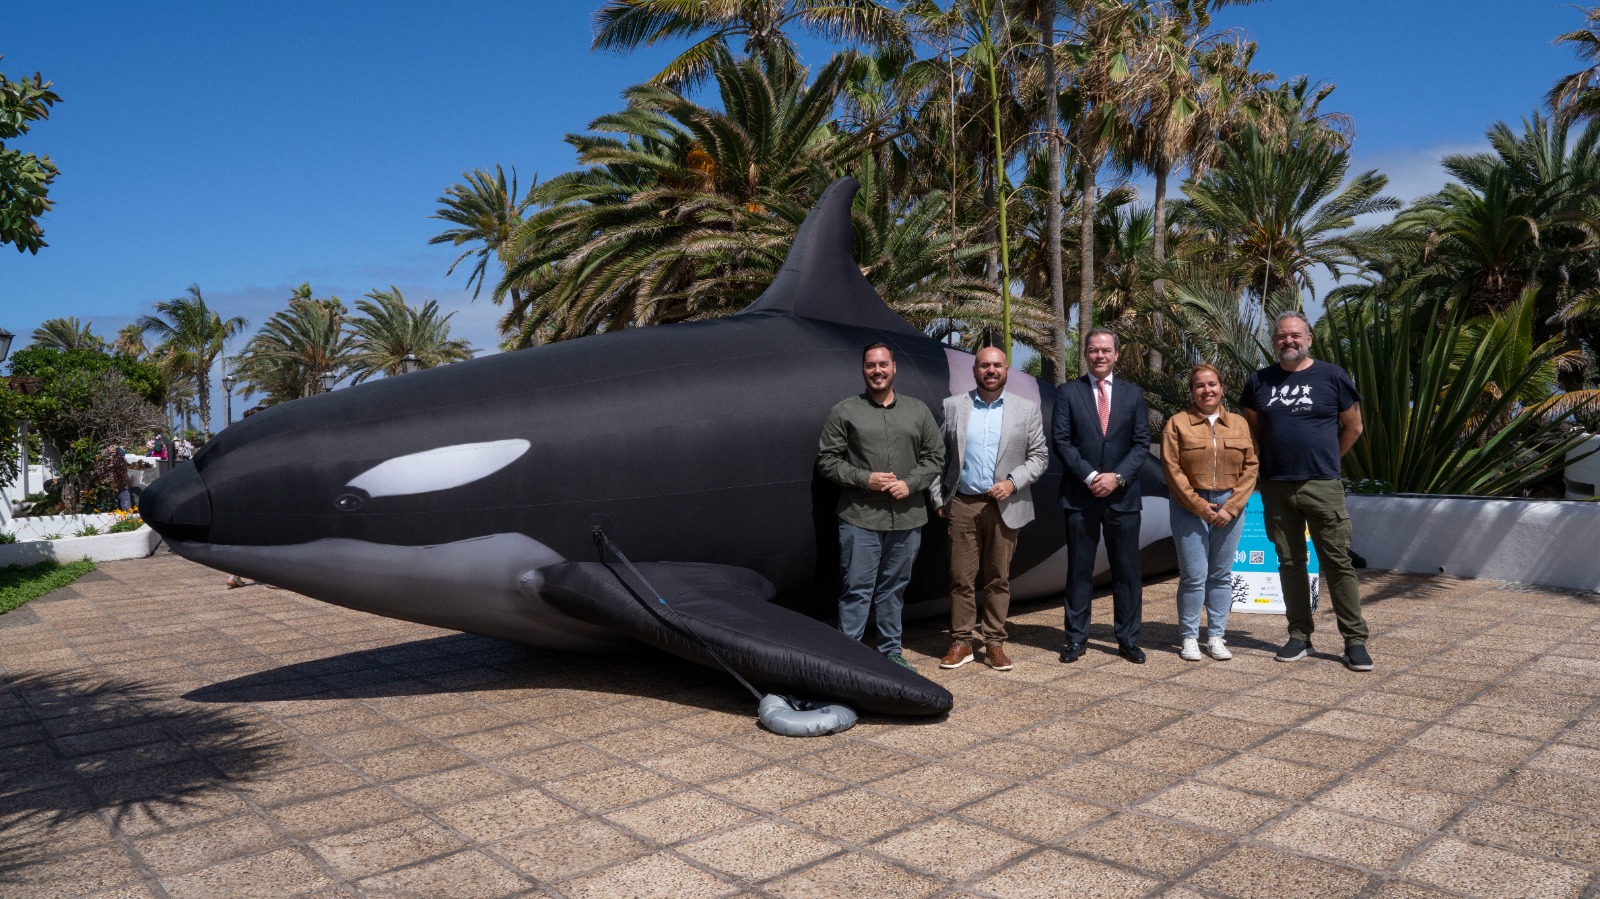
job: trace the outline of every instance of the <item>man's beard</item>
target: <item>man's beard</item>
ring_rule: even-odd
[[[1287,349],[1279,352],[1278,359],[1280,363],[1296,363],[1304,359],[1307,354],[1307,349],[1302,348],[1300,349]]]

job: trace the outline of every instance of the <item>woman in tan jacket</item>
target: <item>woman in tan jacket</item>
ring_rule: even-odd
[[[1202,604],[1208,612],[1208,649],[1213,659],[1224,660],[1233,657],[1225,642],[1225,628],[1232,602],[1231,569],[1241,531],[1241,515],[1257,480],[1258,462],[1251,434],[1243,417],[1222,409],[1223,390],[1218,370],[1207,363],[1196,366],[1189,377],[1192,407],[1169,418],[1162,438],[1162,463],[1171,498],[1170,518],[1179,564],[1178,608],[1183,660],[1200,660],[1199,631]]]

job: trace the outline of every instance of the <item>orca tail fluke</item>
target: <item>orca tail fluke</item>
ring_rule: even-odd
[[[716,564],[660,562],[636,565],[661,597],[620,566],[594,562],[568,562],[537,569],[537,596],[562,612],[587,623],[616,630],[689,661],[716,668],[718,663],[707,647],[730,668],[764,690],[816,700],[842,702],[859,709],[886,715],[923,716],[947,713],[954,702],[949,691],[823,623],[769,602],[774,588],[764,577],[748,569]]]

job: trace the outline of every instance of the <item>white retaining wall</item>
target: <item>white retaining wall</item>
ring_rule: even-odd
[[[153,553],[160,542],[160,536],[145,524],[135,531],[86,537],[67,537],[56,540],[40,540],[0,545],[0,567],[18,565],[25,566],[48,560],[67,562],[87,558],[100,562],[147,557]]]
[[[1482,578],[1600,592],[1600,502],[1487,499],[1461,497],[1352,495],[1346,498],[1354,529],[1352,548],[1366,559],[1371,568],[1469,578]]]

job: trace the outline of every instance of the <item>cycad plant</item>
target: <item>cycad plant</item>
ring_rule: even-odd
[[[1411,291],[1398,291],[1392,304],[1355,301],[1331,307],[1325,319],[1328,338],[1314,343],[1315,352],[1349,371],[1361,391],[1365,432],[1344,459],[1344,472],[1349,478],[1383,481],[1399,492],[1514,497],[1571,463],[1567,457],[1587,436],[1563,422],[1567,415],[1592,409],[1600,402],[1600,391],[1553,394],[1553,367],[1562,352],[1556,340],[1533,344],[1530,293],[1504,314],[1473,322],[1467,304],[1441,291],[1429,291],[1409,302]]]

